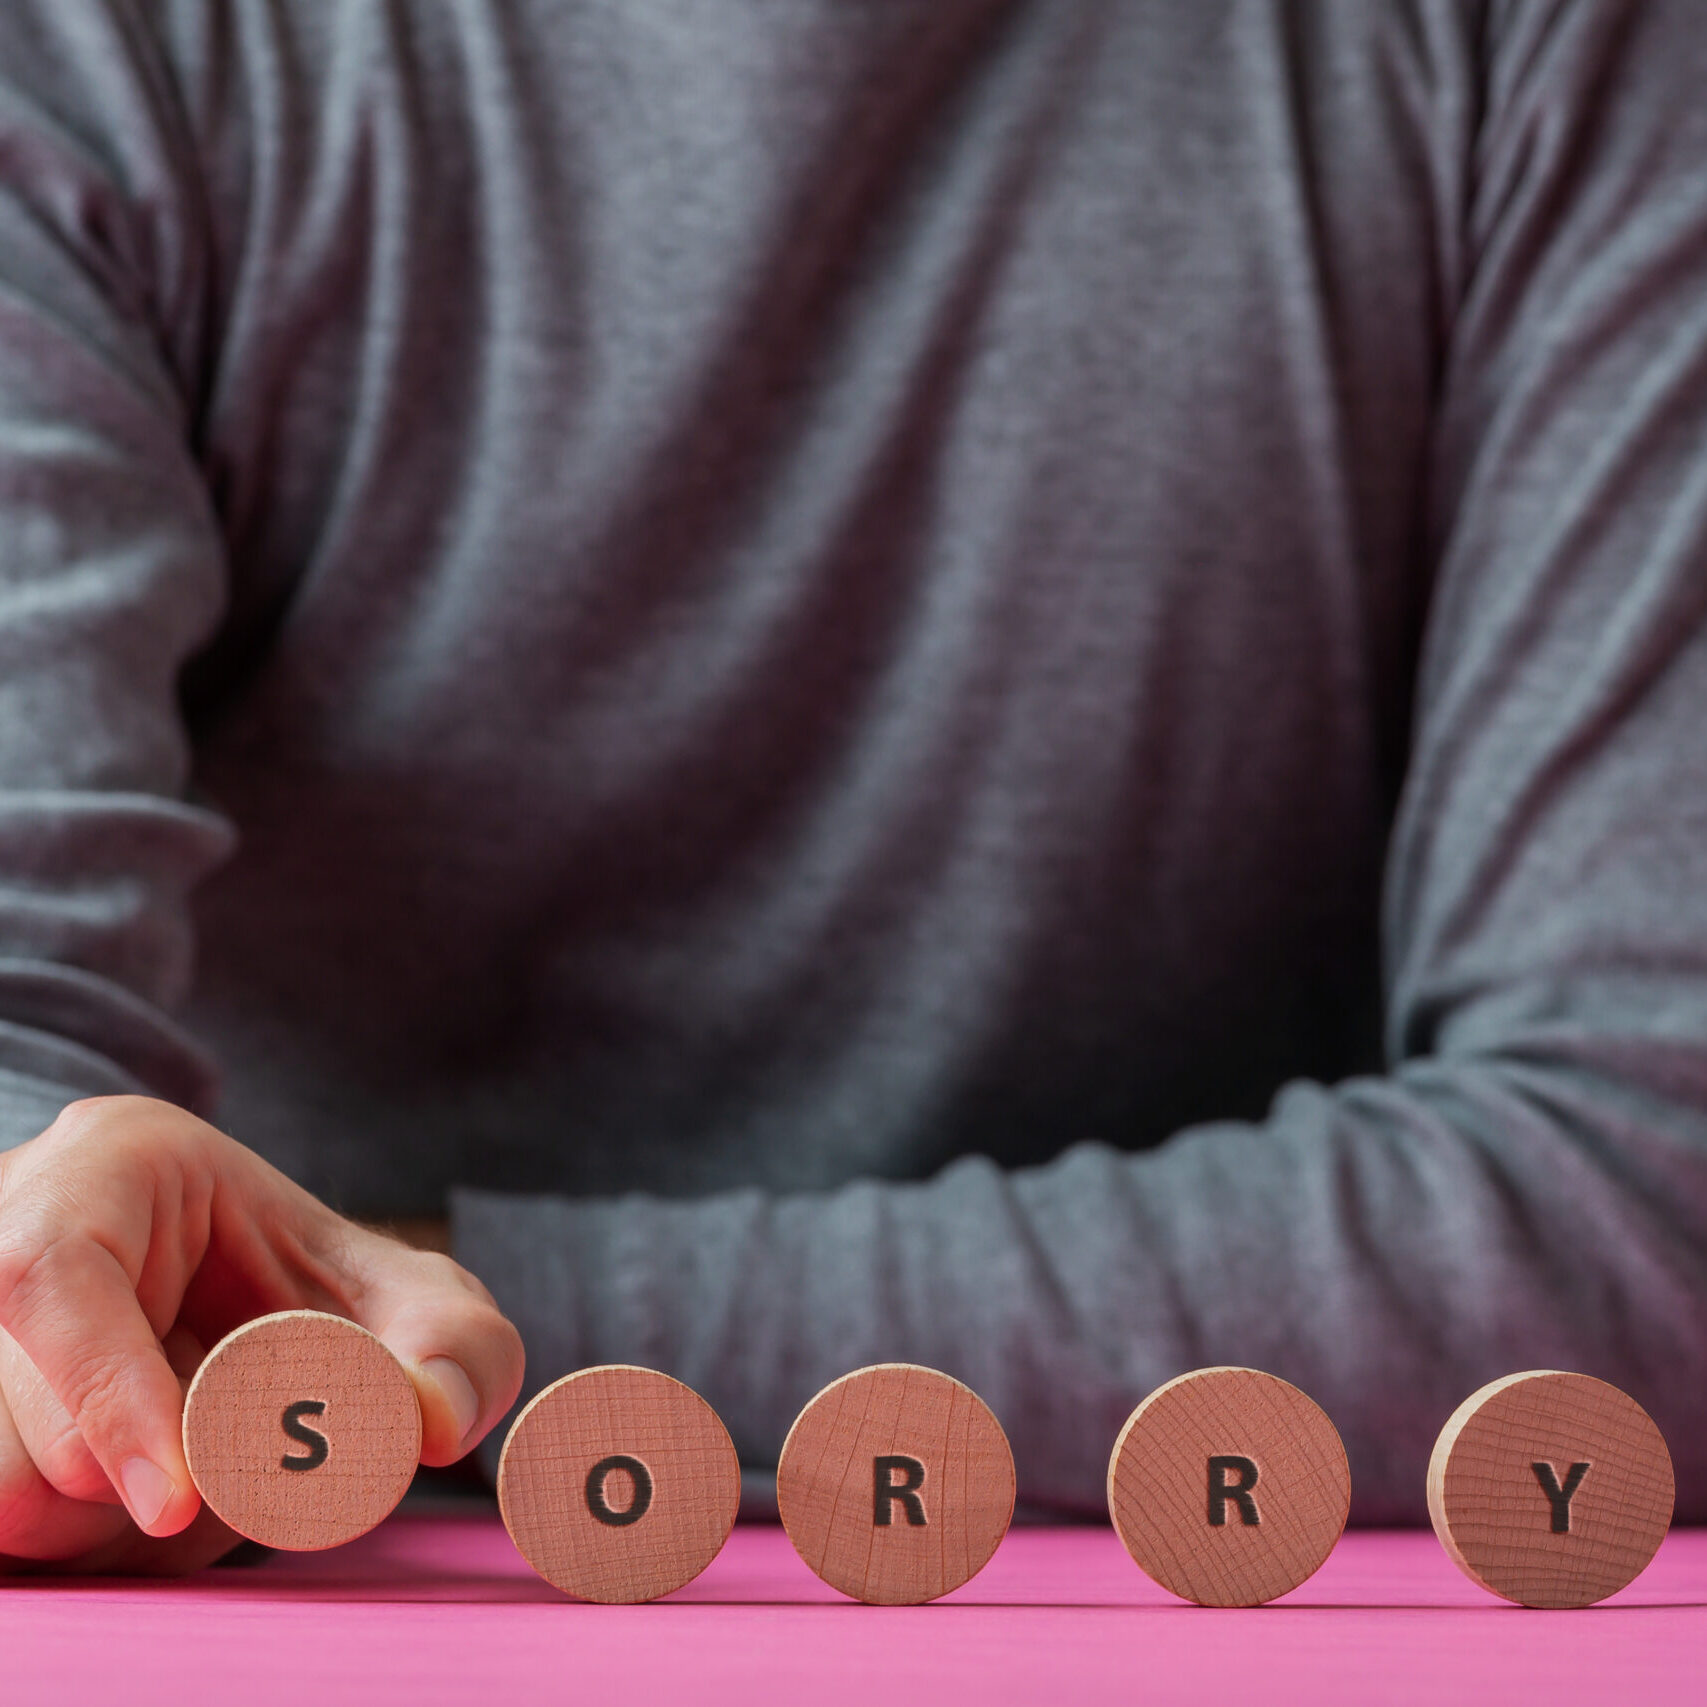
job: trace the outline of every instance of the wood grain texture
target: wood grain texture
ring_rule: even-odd
[[[625,1364],[579,1370],[546,1388],[520,1413],[503,1446],[498,1477],[499,1508],[515,1545],[536,1572],[564,1592],[586,1600],[620,1605],[656,1599],[689,1583],[716,1557],[733,1528],[740,1497],[740,1467],[729,1433],[710,1405],[689,1387],[659,1372]]]
[[[778,1506],[788,1537],[810,1568],[832,1586],[855,1599],[882,1605],[916,1604],[936,1598],[966,1583],[987,1563],[1010,1526],[1015,1498],[1015,1472],[1008,1440],[992,1412],[969,1388],[946,1374],[911,1364],[882,1364],[856,1371],[827,1386],[801,1412],[784,1443],[777,1474]]]
[[[307,1552],[342,1544],[373,1528],[399,1503],[418,1465],[422,1424],[412,1380],[396,1357],[372,1334],[343,1318],[317,1312],[293,1311],[264,1316],[231,1333],[210,1352],[189,1387],[183,1419],[184,1448],[193,1479],[206,1503],[237,1533],[269,1547]]]
[[[1255,1606],[1296,1588],[1320,1567],[1343,1532],[1351,1500],[1349,1466],[1339,1434],[1324,1412],[1299,1389],[1276,1377],[1251,1369],[1216,1367],[1184,1374],[1156,1389],[1131,1414],[1115,1443],[1108,1468],[1107,1493],[1112,1523],[1134,1560],[1150,1577],[1176,1595],[1206,1606]]]
[[[1673,1463],[1659,1430],[1639,1404],[1616,1388],[1593,1377],[1558,1371],[1530,1371],[1511,1375],[1477,1390],[1452,1414],[1435,1444],[1427,1477],[1428,1506],[1436,1533],[1449,1555],[1471,1579],[1498,1596],[1531,1607],[1570,1608],[1588,1606],[1627,1585],[1648,1565],[1670,1526],[1674,1502]]]

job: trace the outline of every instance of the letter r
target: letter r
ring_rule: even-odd
[[[909,1527],[927,1526],[927,1517],[918,1492],[925,1480],[925,1465],[918,1459],[905,1454],[875,1456],[873,1460],[874,1484],[874,1524],[883,1527],[891,1526],[893,1506],[897,1501],[904,1507]],[[902,1472],[903,1480],[898,1483],[893,1480],[896,1471]]]

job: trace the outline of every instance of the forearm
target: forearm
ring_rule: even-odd
[[[1348,1441],[1360,1520],[1421,1519],[1428,1446],[1451,1408],[1480,1382],[1521,1367],[1578,1367],[1626,1386],[1653,1410],[1674,1443],[1683,1511],[1707,1500],[1707,1456],[1699,1452],[1707,1354],[1705,1123],[1681,1112],[1656,1120],[1580,1072],[1465,1060],[1422,1064],[1391,1079],[1288,1089],[1265,1124],[1199,1127],[1144,1155],[1082,1144],[1046,1167],[1008,1174],[970,1158],[922,1185],[859,1183],[829,1194],[776,1196],[744,1191],[686,1203],[637,1196],[590,1204],[466,1194],[457,1204],[457,1248],[524,1331],[536,1384],[581,1363],[630,1360],[661,1366],[703,1390],[724,1415],[746,1460],[772,1461],[792,1416],[822,1383],[864,1362],[906,1358],[946,1368],[990,1401],[1012,1437],[1024,1499],[1062,1509],[1099,1510],[1108,1449],[1126,1412],[1150,1387],[1190,1366],[1228,1361],[1266,1368],[1301,1385],[1328,1409]]]

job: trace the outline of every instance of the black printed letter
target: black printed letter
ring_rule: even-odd
[[[597,1462],[588,1473],[585,1485],[585,1496],[588,1509],[597,1521],[610,1527],[624,1527],[638,1522],[649,1508],[653,1495],[653,1482],[648,1468],[636,1458],[626,1455],[614,1455]],[[629,1505],[622,1511],[613,1510],[605,1499],[605,1483],[610,1473],[617,1470],[625,1471],[632,1480],[633,1492]]]
[[[1238,1506],[1241,1524],[1247,1526],[1259,1525],[1261,1521],[1258,1509],[1250,1491],[1256,1485],[1259,1475],[1258,1467],[1250,1458],[1239,1455],[1219,1455],[1208,1458],[1208,1524],[1216,1528],[1226,1524],[1226,1504],[1230,1500]],[[1236,1484],[1228,1484],[1225,1474],[1235,1470],[1240,1478]]]
[[[1570,1503],[1590,1466],[1590,1462],[1576,1462],[1571,1465],[1564,1483],[1561,1488],[1552,1463],[1544,1461],[1535,1461],[1531,1467],[1549,1503],[1551,1510],[1551,1532],[1555,1534],[1570,1533]]]
[[[926,1526],[927,1519],[918,1491],[925,1479],[925,1467],[920,1460],[906,1455],[874,1456],[874,1524],[887,1527],[891,1525],[893,1504],[899,1501],[906,1510],[908,1526]],[[892,1480],[894,1471],[901,1471],[905,1480],[897,1484]]]
[[[320,1401],[298,1401],[287,1406],[282,1414],[281,1427],[288,1437],[310,1449],[303,1455],[286,1454],[280,1459],[281,1466],[287,1470],[301,1472],[311,1471],[325,1463],[329,1455],[329,1443],[326,1437],[299,1420],[306,1416],[318,1417],[325,1411],[325,1403]]]

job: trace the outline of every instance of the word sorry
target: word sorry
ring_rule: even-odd
[[[1670,1525],[1674,1495],[1671,1458],[1653,1420],[1622,1391],[1582,1374],[1531,1370],[1474,1392],[1444,1425],[1426,1477],[1429,1513],[1444,1548],[1464,1572],[1491,1592],[1528,1606],[1583,1607],[1618,1590],[1645,1568]],[[1257,1370],[1213,1367],[1180,1375],[1143,1399],[1120,1430],[1108,1464],[1110,1520],[1136,1564],[1172,1593],[1206,1606],[1253,1606],[1289,1592],[1320,1567],[1344,1531],[1351,1479],[1341,1439],[1325,1412],[1293,1385]],[[727,1430],[706,1400],[666,1374],[621,1364],[582,1370],[547,1386],[518,1416],[503,1446],[498,1481],[500,1512],[517,1548],[539,1574],[568,1594],[595,1602],[638,1602],[673,1592],[702,1571],[728,1539],[740,1499],[740,1466]],[[790,1428],[777,1468],[777,1506],[790,1539],[809,1568],[849,1597],[876,1604],[923,1603],[956,1589],[985,1566],[1012,1522],[1015,1463],[1003,1429],[978,1395],[946,1373],[890,1363],[851,1372],[814,1397]],[[290,1311],[249,1323],[214,1348],[190,1387],[183,1420],[187,1462],[206,1501],[233,1530],[274,1548],[331,1547],[369,1530],[402,1498],[420,1455],[421,1423],[410,1377],[377,1339],[340,1317]]]

